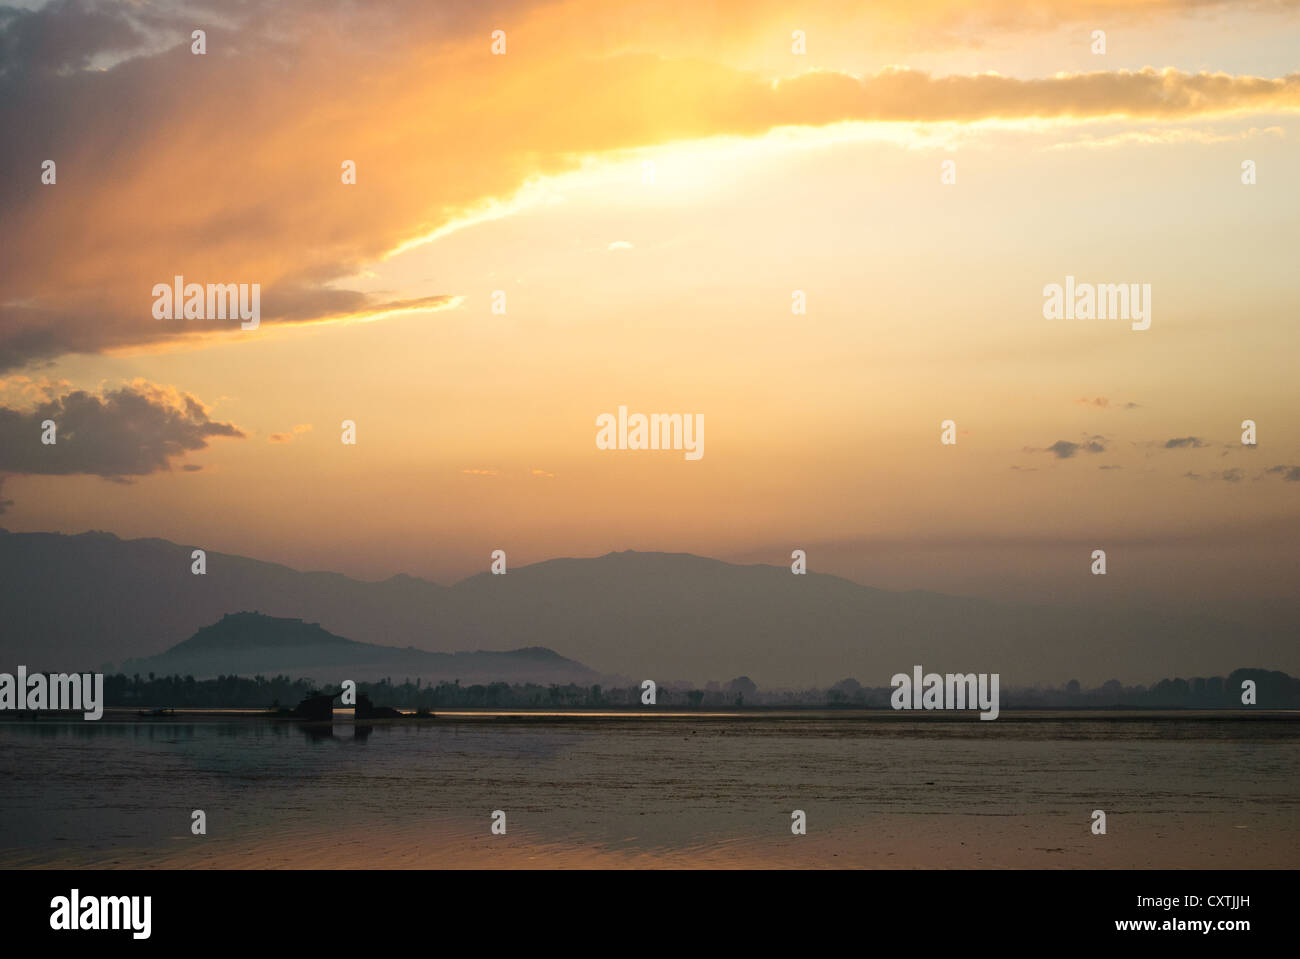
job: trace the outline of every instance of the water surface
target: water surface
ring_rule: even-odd
[[[814,713],[677,718],[571,714],[522,718],[475,714],[359,726],[348,717],[320,726],[214,714],[153,721],[112,715],[99,722],[0,722],[0,865],[413,867],[480,866],[1083,866],[1296,868],[1300,860],[1300,721],[1226,714],[1006,713],[997,722],[914,720],[892,712]],[[1089,829],[1094,808],[1107,812],[1107,835],[1094,837]],[[208,835],[189,833],[193,809],[207,812]],[[495,837],[489,829],[494,810],[506,812],[507,834]],[[791,835],[791,812],[806,812],[808,835]]]

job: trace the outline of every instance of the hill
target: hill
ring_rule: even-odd
[[[315,624],[295,618],[272,617],[252,611],[226,615],[158,656],[126,660],[121,667],[125,674],[190,675],[200,679],[221,675],[309,677],[330,685],[345,679],[372,681],[385,677],[421,679],[425,683],[460,680],[464,684],[499,682],[524,683],[594,683],[601,677],[580,664],[540,647],[501,652],[471,652],[441,653],[363,643],[340,637]]]

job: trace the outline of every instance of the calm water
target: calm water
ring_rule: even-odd
[[[1300,851],[1300,721],[1196,719],[1111,720],[1073,715],[1030,722],[914,722],[877,714],[865,717],[529,720],[509,722],[456,718],[358,728],[348,721],[320,727],[242,718],[0,723],[0,863],[11,865],[83,864],[232,866],[807,865],[856,866],[1299,866]],[[1107,836],[1090,835],[1090,814],[1099,807],[1108,813]],[[807,812],[808,836],[790,835],[790,815],[797,808]],[[507,812],[507,836],[493,836],[488,828],[493,810]],[[208,836],[189,834],[193,809],[207,812]]]

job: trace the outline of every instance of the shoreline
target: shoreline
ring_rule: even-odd
[[[1300,708],[1114,707],[1087,707],[1044,709],[1003,707],[997,720],[982,721],[977,710],[896,710],[884,708],[788,707],[748,707],[725,711],[651,710],[603,708],[533,709],[522,708],[434,710],[422,715],[407,707],[397,707],[403,716],[358,720],[351,709],[336,709],[331,719],[304,719],[261,709],[234,707],[174,708],[165,715],[140,715],[141,710],[165,707],[107,707],[100,720],[85,720],[80,712],[0,713],[0,722],[18,724],[127,722],[154,725],[201,720],[238,721],[263,721],[301,725],[419,725],[453,722],[618,722],[809,721],[929,723],[1141,722],[1166,721],[1236,722],[1300,722]]]

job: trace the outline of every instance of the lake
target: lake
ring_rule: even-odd
[[[978,867],[1297,868],[1300,857],[1300,713],[1005,713],[994,723],[882,711],[666,716],[461,714],[358,726],[345,716],[320,726],[213,713],[152,721],[112,712],[99,722],[5,721],[0,727],[0,866],[426,868],[461,867]],[[191,812],[206,813],[207,835],[191,835]],[[793,811],[805,812],[807,835],[791,834]],[[1092,812],[1106,812],[1106,835],[1092,834]],[[506,835],[491,833],[494,811],[505,812]]]

